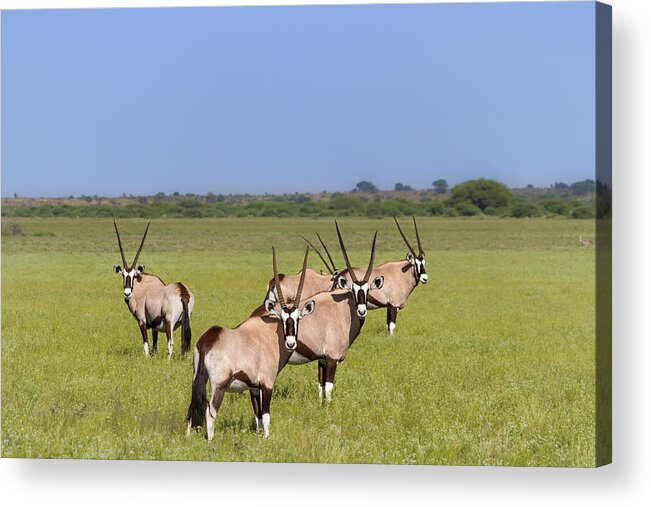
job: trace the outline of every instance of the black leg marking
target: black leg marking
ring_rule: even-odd
[[[334,384],[334,380],[336,372],[338,362],[336,360],[332,359],[328,359],[327,361],[326,370],[326,375],[325,382]]]
[[[261,398],[261,394],[259,390],[249,389],[254,414],[256,427],[256,431],[260,431],[262,429],[261,424],[262,413]]]
[[[156,330],[152,330],[152,354],[155,354],[157,351],[158,336],[158,332]]]
[[[272,393],[272,389],[268,388],[261,388],[262,404],[262,416],[263,428],[264,436],[267,437],[269,433],[270,417],[270,406]]]
[[[397,318],[398,308],[394,307],[387,307],[387,334],[392,335],[394,331],[395,327],[396,320]]]
[[[260,397],[261,397],[260,391],[250,390],[250,395],[253,409],[255,417],[259,420],[262,416],[262,409]]]
[[[263,388],[261,391],[262,400],[261,413],[264,414],[269,414],[272,393],[272,389],[267,388]]]
[[[331,401],[332,391],[334,387],[334,380],[336,372],[337,364],[338,364],[337,360],[332,359],[328,358],[326,364],[325,381],[325,385],[324,389],[326,401]]]
[[[143,340],[143,344],[145,351],[145,352],[148,356],[149,352],[148,347],[148,337],[146,324],[142,324],[139,326]]]

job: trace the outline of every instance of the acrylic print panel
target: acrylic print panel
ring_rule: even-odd
[[[610,462],[610,242],[611,232],[610,67],[610,7],[592,2],[4,11],[2,15],[2,457],[590,467]]]

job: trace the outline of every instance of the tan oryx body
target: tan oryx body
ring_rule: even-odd
[[[315,314],[303,323],[301,329],[301,337],[296,349],[289,359],[289,364],[298,365],[318,360],[318,378],[320,399],[325,393],[326,401],[331,399],[337,365],[344,360],[349,349],[361,331],[367,312],[366,306],[370,291],[378,291],[382,286],[384,280],[381,276],[370,278],[373,268],[377,231],[373,239],[370,261],[366,272],[354,277],[350,283],[344,276],[337,276],[337,283],[340,289],[316,294],[311,297],[315,304]],[[337,233],[346,265],[350,265],[337,224]]]
[[[317,293],[332,290],[337,279],[331,275],[324,275],[308,267],[305,274],[305,280],[303,292],[307,297]],[[279,282],[283,293],[288,294],[295,294],[299,284],[301,272],[294,275],[287,275],[279,274]],[[275,282],[273,279],[267,284],[266,297],[273,292],[273,299],[276,300],[277,294],[275,287]]]
[[[415,219],[413,221],[419,250],[417,254],[406,238],[395,217],[393,218],[402,237],[409,250],[406,259],[401,261],[390,261],[378,266],[373,269],[372,278],[382,276],[384,280],[383,287],[372,294],[368,300],[368,307],[372,310],[380,308],[387,308],[387,334],[393,334],[398,310],[403,308],[409,296],[419,283],[427,283],[428,277],[425,267],[425,253],[422,248]],[[352,280],[349,274],[349,268],[340,273],[348,280]],[[352,268],[358,278],[363,272],[363,268]]]
[[[311,299],[299,310],[302,286],[300,282],[293,302],[287,305],[280,290],[278,301],[267,299],[263,306],[264,312],[250,317],[236,328],[228,329],[216,326],[210,328],[199,338],[194,349],[194,375],[192,385],[192,396],[187,417],[187,434],[194,428],[202,427],[205,417],[208,441],[213,439],[215,420],[225,392],[240,392],[249,388],[258,430],[263,429],[265,437],[268,436],[270,420],[269,409],[273,388],[276,378],[297,346],[300,320],[314,311],[315,305]],[[209,403],[206,394],[206,384],[209,380],[211,387],[211,398]],[[306,249],[302,272],[305,273],[309,250]],[[274,250],[273,256],[274,276],[278,280]]]
[[[318,238],[327,254],[331,264],[325,259],[319,251],[310,241],[303,237],[303,238],[314,250],[324,263],[327,269],[329,274],[324,274],[308,267],[305,274],[303,293],[307,297],[321,292],[330,291],[335,289],[338,272],[330,254],[318,233],[317,234]],[[294,275],[279,274],[278,279],[283,293],[288,294],[296,294],[302,273],[299,272]],[[266,294],[266,298],[270,297],[271,292],[273,291],[272,299],[277,300],[277,293],[275,289],[275,278],[273,278],[267,283]],[[253,313],[259,313],[260,309],[256,309]]]
[[[127,265],[117,226],[114,220],[115,228],[123,264],[114,266],[114,272],[122,276],[124,300],[138,324],[142,336],[145,355],[149,355],[148,330],[152,330],[153,353],[157,351],[158,332],[163,332],[167,335],[168,353],[170,359],[173,352],[173,331],[182,325],[182,344],[181,353],[183,354],[190,348],[191,338],[190,318],[194,305],[194,297],[187,287],[179,282],[166,285],[158,276],[150,274],[144,272],[144,266],[135,266],[143,246],[149,228],[148,224],[137,253],[131,265]]]

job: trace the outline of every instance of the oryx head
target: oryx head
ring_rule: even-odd
[[[302,271],[297,292],[293,300],[288,304],[283,296],[278,274],[276,259],[275,248],[272,246],[273,258],[273,266],[275,286],[278,297],[277,302],[273,291],[270,291],[268,297],[265,301],[264,305],[267,312],[275,316],[281,320],[285,345],[288,351],[292,351],[296,349],[297,345],[298,329],[300,319],[310,314],[314,311],[316,303],[312,300],[307,301],[299,310],[301,294],[303,288],[307,266],[307,262],[309,251],[309,247],[306,248]]]
[[[368,295],[371,290],[379,289],[383,286],[384,280],[384,276],[379,276],[369,283],[373,268],[377,234],[376,230],[372,244],[371,255],[367,270],[362,280],[357,279],[356,275],[350,264],[337,222],[335,222],[339,242],[346,266],[351,279],[350,283],[345,276],[339,276],[337,282],[339,288],[349,290],[353,296],[356,306],[357,315],[360,319],[364,319],[367,314]]]
[[[338,286],[339,271],[336,266],[325,244],[320,235],[316,233],[317,237],[323,248],[328,257],[330,263],[329,264],[320,252],[308,239],[301,235],[301,237],[317,254],[321,259],[326,267],[331,276],[331,280],[332,284],[330,290],[335,290]]]
[[[419,282],[424,283],[428,283],[428,276],[426,272],[425,261],[425,253],[422,247],[416,222],[414,216],[412,215],[419,251],[417,255],[415,251],[411,246],[401,228],[395,216],[393,218],[403,239],[409,250],[407,254],[407,261],[414,267],[414,274],[416,281],[416,285]]]
[[[144,235],[141,241],[140,246],[131,265],[128,267],[116,222],[114,221],[114,225],[116,233],[122,261],[122,266],[116,264],[113,268],[116,274],[122,275],[123,283],[123,294],[125,302],[129,301],[133,293],[134,281],[137,280],[144,271],[144,266],[142,265],[135,267],[145,241],[150,224],[150,222],[148,222]]]

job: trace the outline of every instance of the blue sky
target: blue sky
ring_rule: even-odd
[[[2,11],[2,196],[46,196],[180,193],[257,193],[346,191],[363,178],[389,190],[397,181],[420,188],[429,187],[434,179],[444,178],[453,184],[477,177],[491,177],[512,186],[547,186],[556,181],[570,182],[594,177],[594,75],[595,6],[593,2],[205,8]]]

